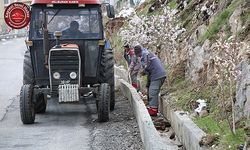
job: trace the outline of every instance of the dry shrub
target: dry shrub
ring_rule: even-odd
[[[106,30],[107,37],[109,37],[115,33],[117,33],[122,26],[124,25],[125,19],[126,18],[120,17],[116,18],[113,19],[108,21],[106,25],[107,31]]]

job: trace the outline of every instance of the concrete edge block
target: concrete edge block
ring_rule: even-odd
[[[117,67],[115,64],[114,69],[114,73],[117,78],[122,79],[126,81],[128,81],[128,73],[126,69],[125,70],[123,66],[121,66]]]
[[[140,133],[144,146],[146,150],[165,150],[176,149],[166,144],[160,136],[158,132],[155,128],[152,120],[149,114],[148,113],[144,103],[135,89],[128,83],[125,80],[121,79],[119,81],[121,90],[124,95],[124,96],[128,98],[130,102],[136,117],[137,122],[139,126]]]
[[[120,80],[119,76],[115,75],[115,90],[118,90],[120,86],[120,85],[119,78]]]
[[[202,137],[206,135],[206,133],[197,126],[189,117],[185,112],[181,111],[176,111],[174,110],[170,107],[167,99],[161,99],[160,104],[162,107],[161,113],[162,113],[164,117],[171,121],[172,127],[174,130],[176,134],[179,139],[184,145],[187,150],[204,150],[209,149],[206,147],[201,147],[199,144],[200,141]]]

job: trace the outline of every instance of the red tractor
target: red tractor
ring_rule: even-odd
[[[29,27],[29,35],[26,44],[28,49],[25,54],[23,73],[23,84],[20,95],[20,107],[21,119],[24,124],[30,124],[34,123],[36,113],[43,113],[46,111],[47,99],[47,94],[60,103],[67,103],[79,101],[80,97],[90,91],[93,92],[96,102],[99,122],[104,122],[109,120],[109,114],[110,110],[114,110],[115,103],[114,84],[114,65],[113,52],[111,47],[109,41],[105,39],[104,32],[102,10],[104,5],[106,6],[107,14],[108,18],[114,18],[114,7],[109,4],[103,4],[98,0],[33,0],[31,6],[31,19]]]

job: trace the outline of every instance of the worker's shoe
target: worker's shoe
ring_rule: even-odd
[[[158,108],[148,107],[147,108],[148,112],[150,115],[151,116],[157,116],[158,110]]]
[[[136,89],[138,88],[138,86],[136,82],[132,82],[132,86]]]

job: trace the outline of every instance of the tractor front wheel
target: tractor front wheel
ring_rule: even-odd
[[[33,124],[35,120],[35,108],[34,104],[32,100],[33,94],[33,86],[29,84],[25,85],[23,85],[21,89],[20,96],[20,111],[21,119],[24,125],[25,124]]]
[[[107,122],[109,120],[110,104],[110,88],[109,84],[105,83],[102,83],[99,88],[99,92],[97,102],[98,121],[101,122]]]

